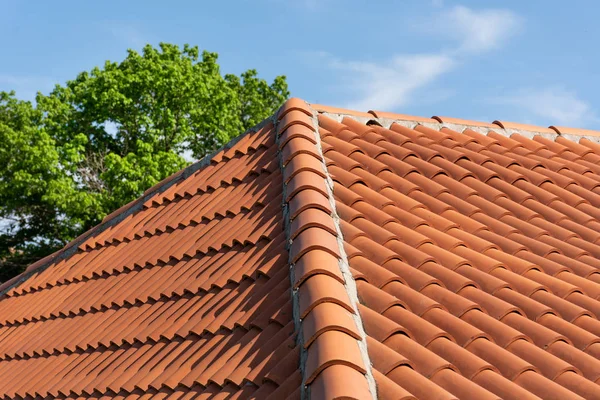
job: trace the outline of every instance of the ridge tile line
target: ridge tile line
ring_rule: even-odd
[[[336,396],[354,385],[363,393],[343,393],[353,397],[377,399],[377,389],[367,348],[365,331],[358,309],[358,294],[343,245],[343,237],[333,195],[333,181],[327,169],[321,145],[317,114],[307,103],[299,99],[290,99],[281,108],[277,114],[275,122],[280,165],[284,179],[283,186],[283,210],[288,246],[294,321],[298,333],[297,340],[300,347],[300,370],[302,374],[301,399]],[[362,382],[346,382],[338,386],[331,379],[340,379],[341,368],[352,368],[360,372],[366,380]],[[337,312],[327,313],[324,308],[327,303],[336,306],[352,332],[347,332],[336,325]],[[317,392],[313,391],[312,384],[320,379]],[[348,343],[349,348],[337,343],[337,338]],[[294,202],[295,213],[291,216],[290,202]],[[328,367],[337,372],[324,372]],[[303,272],[296,270],[301,263]],[[305,320],[311,321],[308,326],[304,325]],[[315,323],[319,324],[318,330],[314,327]],[[293,168],[288,174],[286,168]],[[291,177],[287,182],[285,176]],[[304,272],[306,276],[299,277]],[[333,286],[328,286],[330,280]]]

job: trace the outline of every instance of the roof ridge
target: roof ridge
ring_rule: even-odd
[[[303,378],[301,393],[303,399],[313,395],[317,398],[377,398],[376,387],[366,346],[366,336],[358,308],[358,295],[343,246],[342,234],[333,196],[333,182],[328,173],[320,142],[316,112],[303,100],[291,98],[281,107],[276,117],[276,128],[283,179],[284,216],[288,243],[294,317],[300,348],[300,368]]]
[[[418,124],[433,124],[436,126],[459,126],[485,128],[510,132],[508,134],[525,132],[530,134],[535,133],[546,135],[552,135],[556,137],[564,137],[574,141],[575,137],[582,138],[586,138],[591,140],[600,141],[600,130],[594,130],[553,125],[546,127],[500,120],[495,120],[491,123],[450,117],[434,116],[430,118],[402,114],[390,112],[370,110],[366,112],[334,107],[318,104],[311,104],[310,106],[319,113],[328,115],[347,116],[353,117],[359,120],[390,121],[395,122],[400,121]]]
[[[559,138],[563,138],[576,143],[583,139],[589,140],[600,144],[600,131],[556,127],[544,128],[531,125],[494,121],[494,124],[490,124],[481,122],[449,118],[436,117],[429,119],[398,114],[386,113],[378,113],[387,117],[376,117],[371,114],[359,113],[334,112],[342,109],[319,108],[318,113],[331,118],[339,122],[345,117],[351,118],[361,123],[365,124],[369,122],[374,122],[387,129],[394,123],[413,129],[417,126],[421,125],[432,129],[439,130],[443,128],[447,128],[457,132],[462,133],[467,129],[473,130],[484,135],[494,132],[509,138],[514,134],[519,134],[530,139],[539,136],[555,141]],[[401,118],[389,118],[393,116],[397,116]],[[578,134],[573,132],[581,132]]]
[[[257,132],[270,122],[273,118],[267,118],[259,123],[199,160],[169,176],[144,191],[143,195],[132,201],[126,204],[104,217],[101,222],[72,240],[63,247],[55,252],[29,265],[25,271],[7,281],[0,284],[0,297],[8,291],[24,282],[34,274],[47,268],[53,264],[69,257],[76,253],[79,246],[83,244],[92,236],[101,233],[123,221],[128,216],[142,209],[144,204],[150,199],[156,195],[166,191],[172,186],[178,182],[186,179],[194,173],[207,166],[215,156],[224,150],[231,148],[248,134]]]

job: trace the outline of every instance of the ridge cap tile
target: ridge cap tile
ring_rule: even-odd
[[[311,168],[306,169],[306,163],[292,163],[290,159],[302,161],[297,155],[301,150],[291,144],[300,137],[290,139],[280,145],[280,163],[284,176],[303,176],[303,182],[300,186],[292,182],[284,183],[286,190],[291,190],[284,205],[284,214],[287,236],[290,242],[289,257],[292,270],[291,278],[293,287],[297,288],[292,294],[296,316],[295,320],[301,352],[300,368],[303,375],[302,397],[311,392],[312,383],[316,382],[316,392],[325,393],[338,387],[339,383],[330,379],[334,376],[338,379],[351,375],[351,371],[359,371],[361,387],[366,388],[372,398],[376,397],[372,374],[369,381],[370,365],[366,352],[359,345],[364,339],[360,333],[362,326],[353,299],[346,286],[351,276],[345,276],[340,266],[345,255],[338,241],[339,229],[335,225],[335,205],[331,198],[331,180],[320,147],[317,115],[313,108],[308,108],[311,112],[311,127],[315,140],[306,139],[302,141],[305,151],[321,160],[322,172]],[[329,198],[330,207],[327,213],[317,203],[293,206],[303,210],[290,215],[290,202],[304,192],[310,190]],[[291,110],[282,117],[277,128],[279,138],[284,137],[287,129],[299,124],[307,125],[308,119]],[[318,258],[322,263],[317,269],[309,262]],[[291,116],[301,118],[294,121]],[[342,366],[352,369],[338,369]],[[335,371],[335,376],[327,371]],[[343,314],[348,318],[340,319]],[[297,267],[303,272],[296,272]],[[294,107],[300,107],[297,102]]]

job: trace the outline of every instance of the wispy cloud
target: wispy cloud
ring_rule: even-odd
[[[498,48],[503,44],[512,36],[519,32],[522,26],[522,18],[510,10],[500,9],[473,10],[463,6],[457,6],[445,12],[444,12],[437,17],[438,22],[430,26],[444,26],[443,30],[436,30],[437,33],[442,33],[455,40],[460,44],[456,51],[463,52],[478,53],[487,51]]]
[[[329,55],[323,57],[329,67],[345,73],[347,84],[358,89],[360,93],[359,98],[343,105],[348,108],[363,110],[370,109],[390,109],[405,105],[411,98],[415,90],[427,85],[446,72],[453,68],[454,62],[451,58],[442,54],[416,54],[414,55],[399,55],[384,63],[360,62],[346,62]]]
[[[519,31],[522,23],[521,17],[508,10],[494,9],[475,10],[462,6],[445,9],[442,2],[436,1],[434,5],[441,8],[433,22],[429,21],[425,33],[422,26],[415,29],[421,33],[441,35],[445,38],[451,38],[452,47],[433,52],[414,54],[396,54],[386,60],[375,62],[369,62],[354,60],[342,60],[330,54],[321,54],[325,65],[338,72],[342,72],[341,76],[349,87],[355,88],[354,98],[343,106],[362,110],[370,108],[393,110],[410,103],[417,96],[419,91],[425,88],[453,69],[467,62],[476,55],[502,46],[510,36]],[[436,27],[434,32],[430,27]]]
[[[517,91],[515,95],[499,97],[491,100],[495,103],[509,105],[523,111],[540,119],[539,123],[546,125],[564,125],[569,126],[584,127],[589,124],[598,122],[598,119],[588,103],[580,98],[573,92],[559,86],[553,86],[540,89],[526,88]]]

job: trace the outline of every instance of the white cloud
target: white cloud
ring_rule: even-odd
[[[581,99],[573,92],[559,86],[546,87],[548,88],[537,89],[525,88],[518,91],[515,95],[509,96],[505,96],[493,99],[494,102],[508,105],[516,107],[544,120],[544,124],[549,125],[557,125],[581,127],[593,122],[597,122],[597,118],[588,103]]]
[[[522,18],[510,10],[502,9],[495,9],[475,10],[462,6],[456,6],[438,16],[437,22],[431,25],[438,27],[442,24],[444,28],[435,32],[447,35],[459,42],[459,46],[457,50],[467,52],[477,53],[486,51],[500,47],[505,41],[520,30],[522,26]]]
[[[454,61],[449,57],[442,54],[418,54],[414,55],[399,55],[384,63],[358,62],[346,62],[326,55],[327,64],[332,68],[345,73],[348,80],[347,84],[359,90],[356,96],[358,99],[342,105],[350,109],[365,110],[369,109],[388,110],[393,109],[407,104],[416,90],[427,85],[446,72],[454,66]]]
[[[368,62],[356,60],[343,60],[327,53],[312,52],[312,56],[320,60],[328,67],[336,72],[337,78],[342,80],[345,88],[355,90],[352,94],[354,98],[341,106],[360,110],[375,109],[392,111],[408,104],[417,96],[418,92],[429,85],[454,68],[469,61],[474,55],[500,47],[509,37],[519,31],[522,23],[521,17],[508,10],[496,9],[473,10],[463,6],[444,9],[443,1],[434,0],[431,5],[441,9],[436,17],[429,19],[426,24],[420,23],[415,25],[415,30],[423,32],[423,26],[427,26],[424,31],[429,34],[441,35],[452,40],[452,46],[448,49],[418,54],[396,54],[386,60],[374,62]],[[444,88],[436,87],[437,92],[450,93]]]

